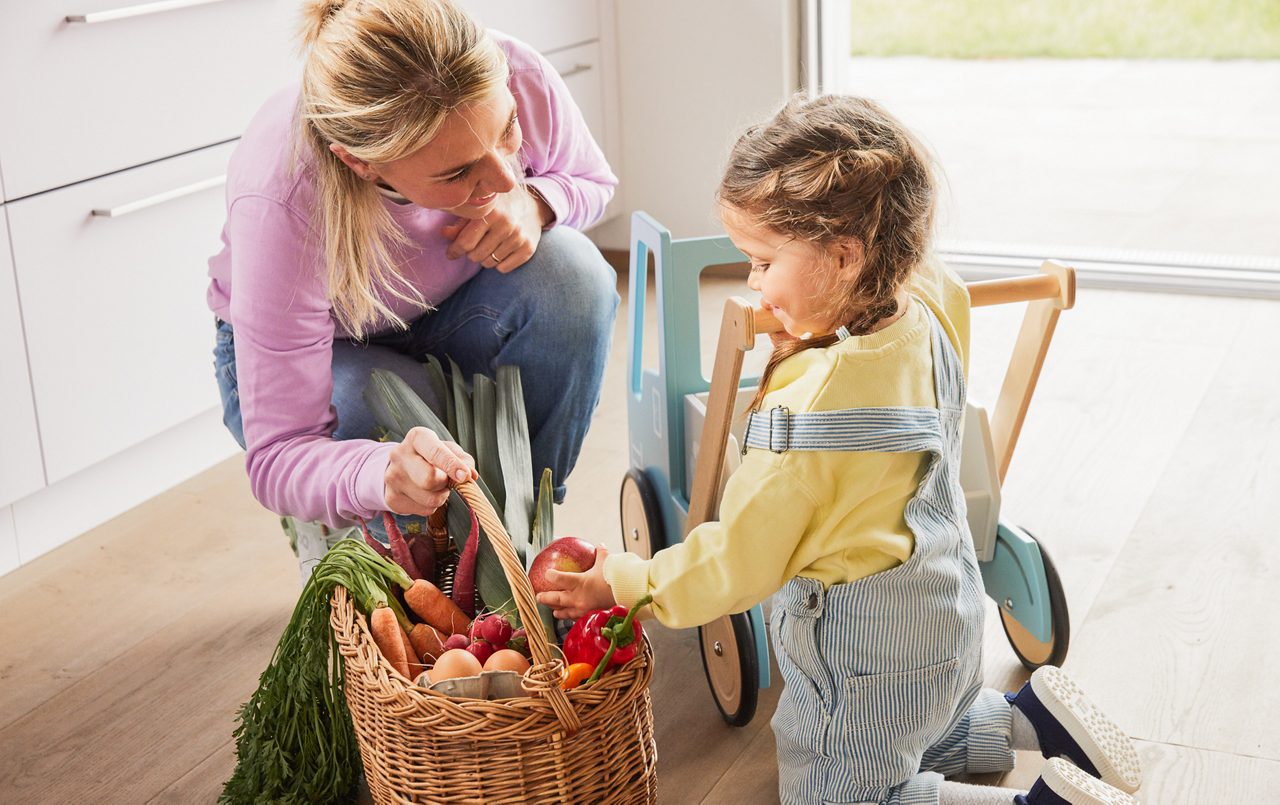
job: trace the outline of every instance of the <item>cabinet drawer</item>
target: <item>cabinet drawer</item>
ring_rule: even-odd
[[[45,485],[24,337],[13,268],[10,259],[10,248],[4,208],[0,208],[0,507],[40,489]]]
[[[207,259],[217,249],[226,206],[220,183],[233,146],[228,143],[11,203],[8,208],[19,294],[24,317],[33,388],[48,481],[53,483],[208,409],[220,402],[211,368],[214,320],[205,303]],[[114,218],[93,214],[94,210],[114,213]]]
[[[238,137],[258,107],[271,93],[301,73],[293,45],[297,3],[293,0],[53,0],[0,0],[0,110],[0,161],[6,198],[13,199]],[[123,9],[139,13],[114,19],[109,12]],[[67,16],[84,16],[87,22],[67,22]]]
[[[563,78],[573,98],[580,109],[595,140],[604,149],[607,142],[606,119],[604,105],[599,43],[591,43],[582,46],[564,50],[548,55],[547,59]]]
[[[599,35],[599,19],[598,0],[539,0],[535,3],[528,0],[463,0],[459,4],[484,26],[498,30],[523,41],[544,54],[597,39]]]

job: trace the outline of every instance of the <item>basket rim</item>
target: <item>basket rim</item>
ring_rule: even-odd
[[[394,669],[375,644],[364,617],[358,616],[349,592],[342,585],[336,585],[330,599],[332,628],[346,667],[349,686],[353,670],[363,672],[368,680],[381,682],[392,698],[408,698],[401,703],[415,709],[441,707],[460,715],[475,716],[471,711],[491,711],[496,705],[543,714],[551,721],[559,723],[548,698],[535,692],[528,696],[497,699],[481,699],[453,696],[418,685]],[[614,701],[619,692],[628,697],[643,694],[652,678],[653,657],[651,644],[647,635],[643,637],[643,649],[631,660],[589,687],[580,686],[563,692],[574,706],[583,724],[588,723],[596,711]]]

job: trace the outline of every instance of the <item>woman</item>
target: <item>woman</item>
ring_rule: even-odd
[[[463,477],[474,467],[471,458],[425,429],[415,429],[400,445],[374,442],[375,423],[361,396],[373,368],[394,370],[434,407],[421,364],[427,353],[456,360],[467,377],[511,364],[521,367],[535,473],[552,468],[559,501],[596,404],[618,299],[613,272],[579,230],[598,220],[617,182],[556,71],[538,54],[517,40],[486,32],[446,0],[322,0],[306,5],[304,39],[309,48],[302,83],[272,97],[249,125],[229,164],[223,250],[210,260],[208,303],[218,319],[215,364],[228,428],[247,451],[246,464],[254,496],[272,512],[340,527],[383,511],[425,516],[446,500],[448,476]]]

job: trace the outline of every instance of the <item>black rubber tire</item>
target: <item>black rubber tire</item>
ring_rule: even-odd
[[[1061,666],[1066,659],[1070,640],[1070,618],[1065,593],[1060,576],[1043,542],[1024,529],[1024,533],[1036,540],[1041,555],[1047,583],[1051,622],[1051,635],[1048,644],[1038,641],[1001,609],[1000,614],[1002,626],[1015,654],[1023,665],[1031,672],[1044,665]]]
[[[711,667],[708,663],[706,627],[699,627],[699,646],[705,673],[716,705],[726,723],[732,726],[741,727],[750,723],[756,713],[759,690],[759,670],[754,633],[748,612],[729,615],[737,659],[738,696],[726,698],[726,693],[717,688]],[[715,658],[714,662],[726,662],[721,658]]]

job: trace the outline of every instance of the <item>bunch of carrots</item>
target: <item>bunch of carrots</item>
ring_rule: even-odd
[[[449,638],[456,635],[464,636],[468,644],[472,637],[472,619],[476,615],[475,570],[479,538],[479,522],[472,513],[470,532],[455,569],[451,598],[436,585],[436,547],[430,535],[423,533],[404,535],[392,515],[384,513],[383,521],[391,547],[384,546],[364,528],[365,541],[376,552],[400,566],[413,582],[406,590],[392,589],[396,597],[402,597],[404,608],[400,609],[398,600],[388,600],[388,605],[374,609],[369,614],[370,631],[376,645],[392,667],[407,679],[415,680],[447,649],[463,643],[456,640],[450,644]]]

